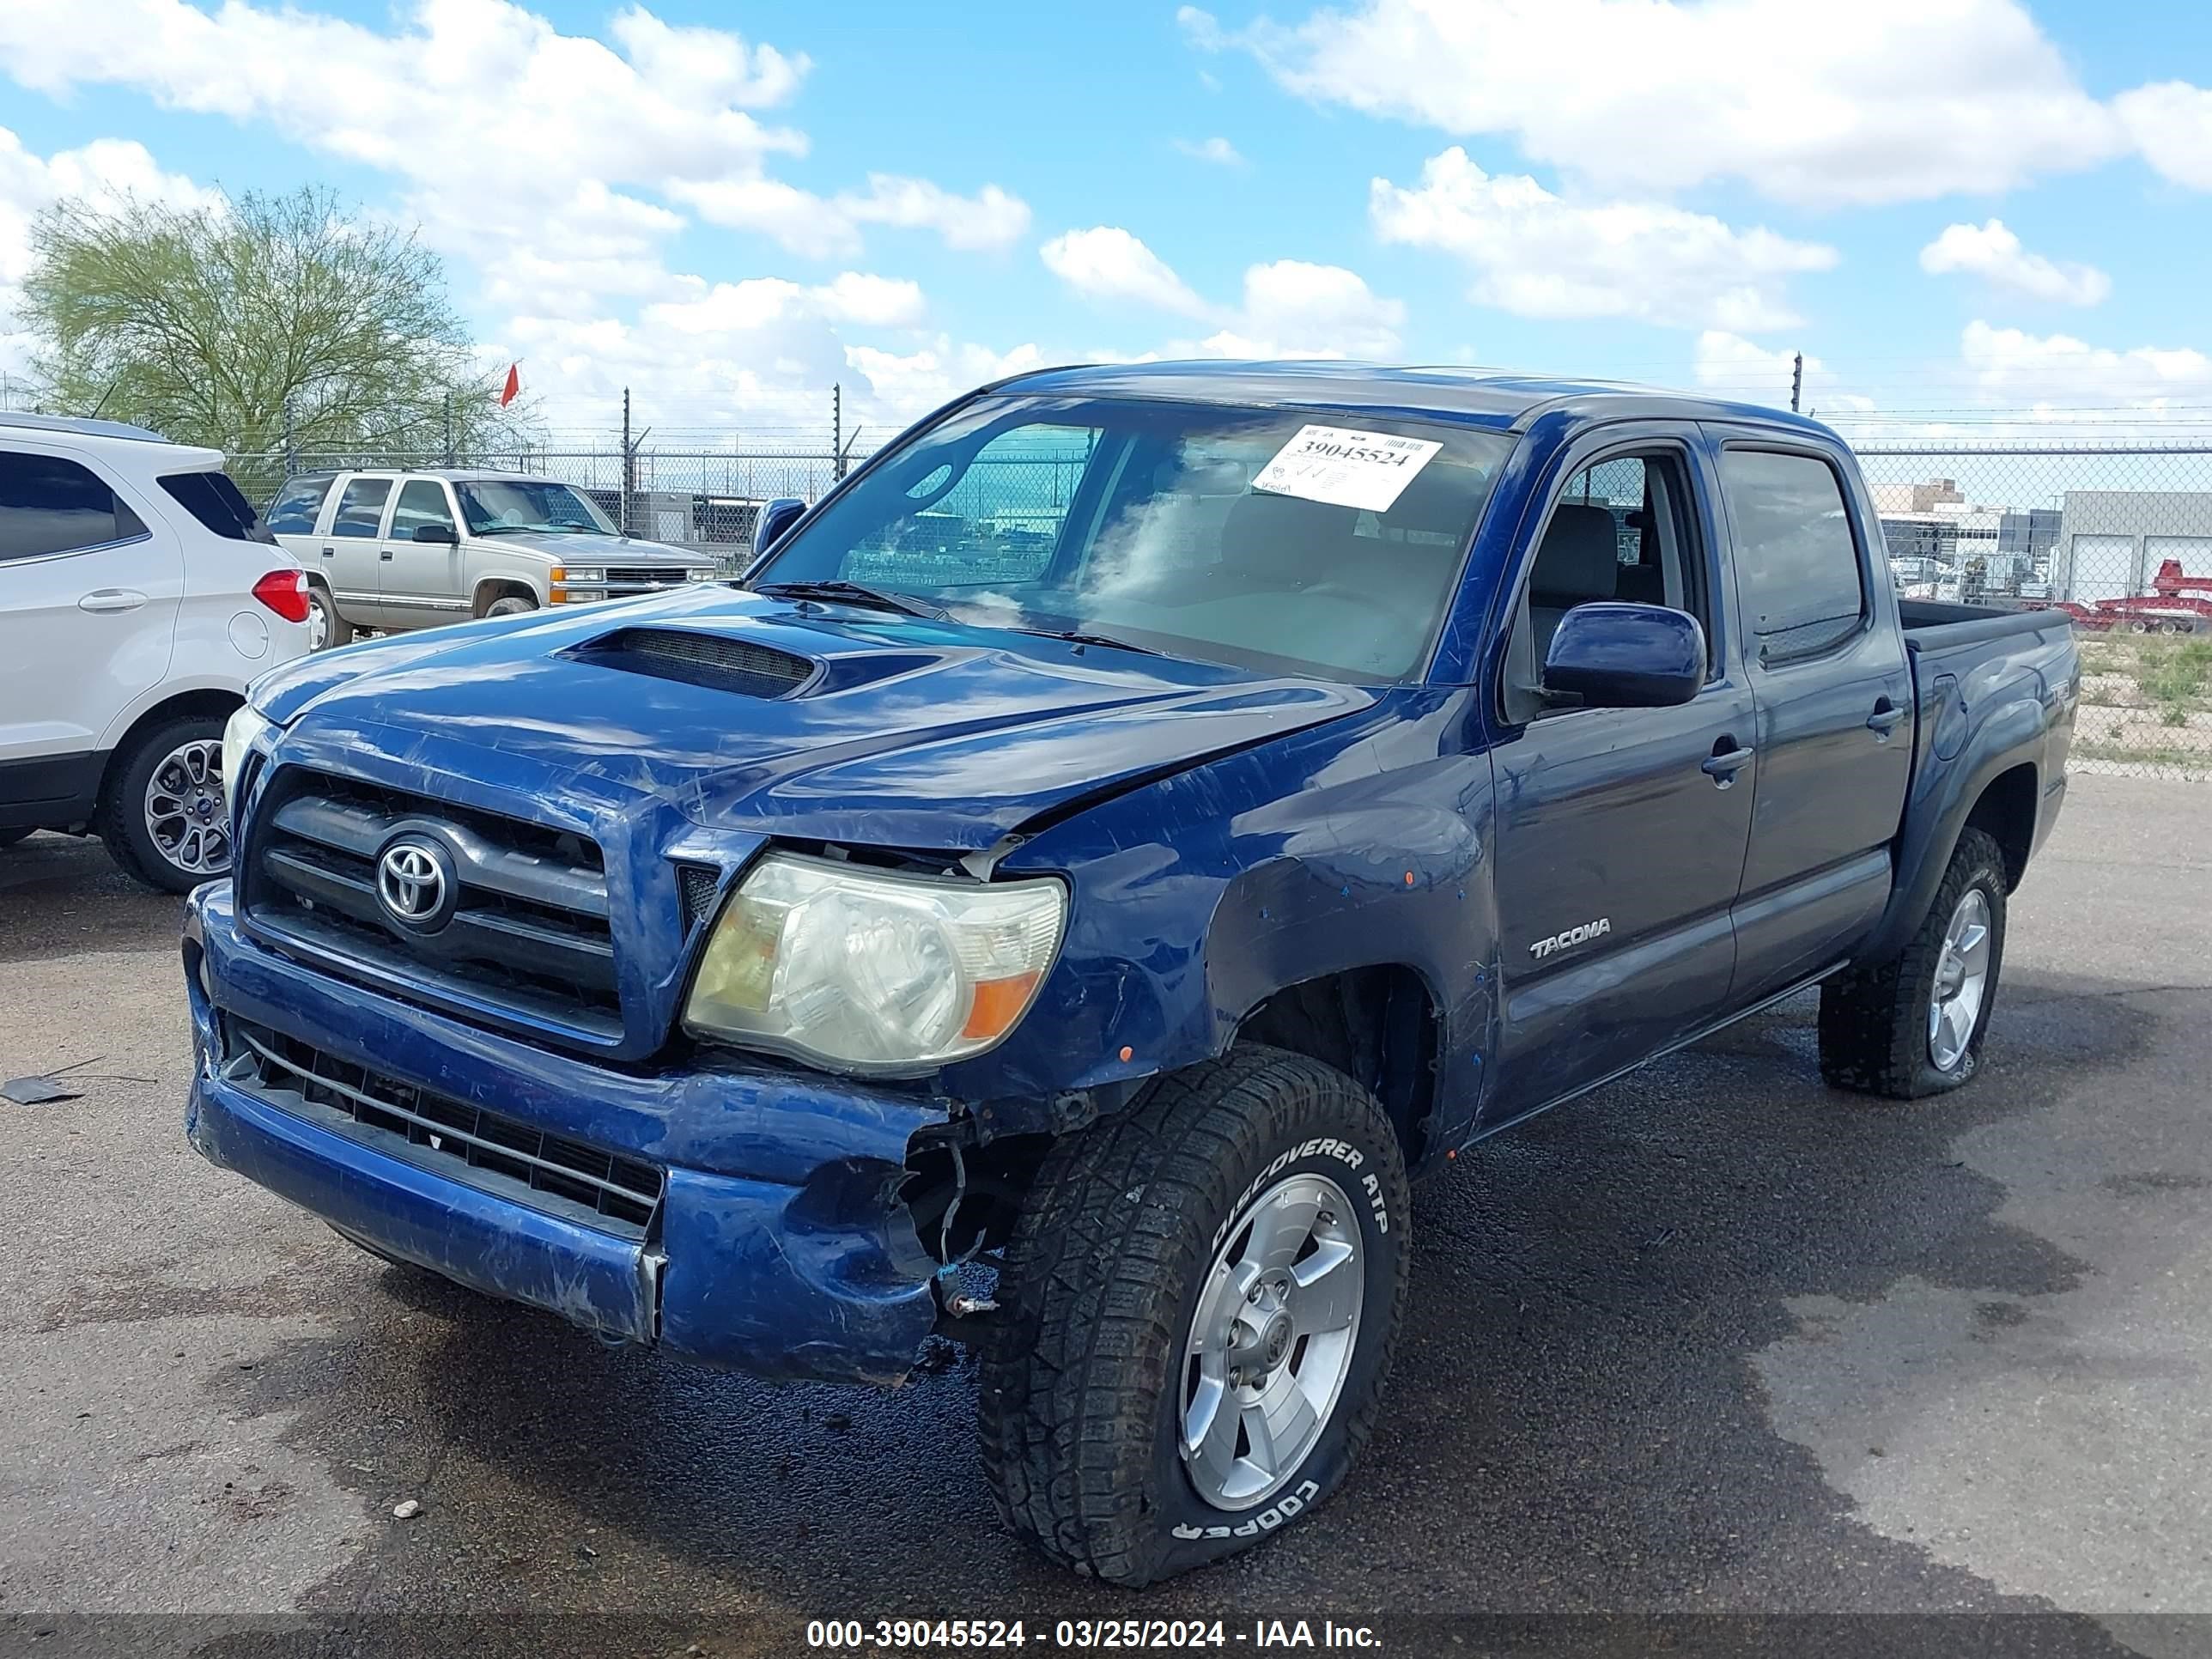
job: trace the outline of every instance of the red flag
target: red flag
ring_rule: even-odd
[[[520,393],[519,364],[511,364],[499,400],[500,406],[503,408],[512,403]]]

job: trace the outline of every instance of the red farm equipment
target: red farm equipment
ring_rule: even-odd
[[[2212,633],[2212,574],[2195,575],[2185,573],[2179,558],[2163,560],[2148,594],[2101,599],[2087,604],[2067,600],[2029,601],[2027,608],[2059,610],[2068,614],[2078,628],[2104,631],[2117,630],[2143,634]]]

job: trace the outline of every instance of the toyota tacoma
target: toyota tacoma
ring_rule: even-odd
[[[1823,425],[1774,410],[1635,389],[1340,365],[1148,365],[1041,371],[975,392],[921,422],[812,506],[773,505],[745,580],[434,629],[307,658],[264,678],[227,732],[235,871],[193,896],[183,950],[198,1056],[187,1117],[192,1145],[378,1253],[621,1340],[767,1375],[895,1384],[933,1333],[977,1345],[982,1459],[1005,1520],[1050,1559],[1108,1580],[1141,1584],[1238,1551],[1306,1516],[1338,1486],[1376,1421],[1407,1295],[1409,1181],[1472,1142],[1814,985],[1820,1071],[1829,1085],[1902,1100],[1963,1085],[1979,1066],[2001,972],[2008,901],[2059,809],[2080,677],[2065,617],[1899,601],[1853,456]]]

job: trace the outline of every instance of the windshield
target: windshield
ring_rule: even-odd
[[[616,533],[614,525],[591,501],[568,485],[544,480],[516,478],[458,483],[454,487],[470,532],[478,536],[518,532]]]
[[[1462,556],[1511,441],[1502,434],[1382,415],[1278,410],[1133,400],[995,398],[963,410],[877,463],[751,575],[750,585],[846,580],[939,605],[965,623],[1087,635],[1203,660],[1366,683],[1397,681],[1419,674],[1459,582]]]

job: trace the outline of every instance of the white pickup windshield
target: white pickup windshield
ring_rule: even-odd
[[[1364,413],[1258,409],[1125,399],[993,398],[966,408],[880,459],[750,575],[753,586],[845,581],[920,600],[975,625],[1084,634],[1168,654],[1359,682],[1388,683],[1419,675],[1455,594],[1470,537],[1512,440],[1493,431]]]

